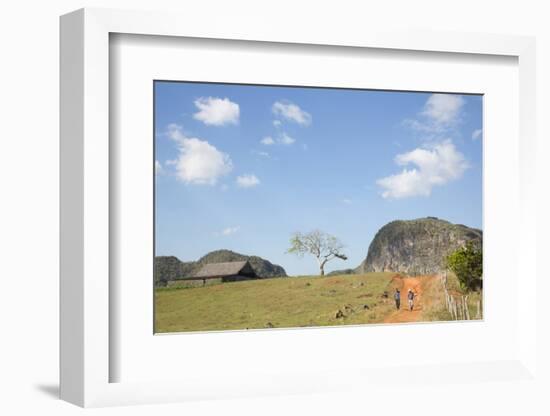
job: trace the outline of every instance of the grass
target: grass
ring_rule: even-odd
[[[424,303],[423,301],[422,321],[447,321],[452,320],[452,316],[447,310],[445,297],[442,284],[437,278],[423,284],[423,295]]]
[[[309,276],[246,281],[220,284],[207,287],[182,289],[176,288],[158,288],[155,293],[155,333],[194,331],[229,330],[267,328],[279,328],[378,323],[393,311],[392,288],[392,277],[395,273],[368,273],[361,275],[347,275],[324,277]],[[345,316],[337,317],[339,310]],[[388,293],[388,298],[384,297],[384,292]]]
[[[441,283],[436,278],[423,286],[425,302],[424,303],[422,318],[423,321],[447,321],[452,320],[452,316],[446,307],[446,302]],[[458,279],[454,273],[448,271],[447,278],[447,283],[448,291],[458,299],[465,294],[461,289]],[[482,292],[470,292],[468,295],[468,309],[472,320],[475,319],[477,312],[477,303],[482,297]]]

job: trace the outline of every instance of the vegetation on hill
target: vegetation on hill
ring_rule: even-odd
[[[462,290],[467,291],[479,291],[482,287],[482,277],[483,269],[482,251],[480,248],[476,248],[470,241],[465,246],[458,249],[452,253],[447,257],[447,264],[450,270],[452,270],[458,279]]]
[[[358,272],[357,268],[355,269],[348,268],[348,269],[335,270],[331,272],[327,273],[327,276],[333,276],[344,275],[357,274]]]
[[[191,275],[194,271],[196,267],[195,262],[183,262],[174,256],[156,256],[154,263],[154,268],[155,286],[160,287],[165,286],[167,282],[173,280],[186,276]]]

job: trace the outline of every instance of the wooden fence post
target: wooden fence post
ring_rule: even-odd
[[[476,319],[482,319],[482,302],[481,297],[477,302],[477,308]]]
[[[456,300],[454,297],[452,298],[454,317],[455,315],[455,320],[458,320],[458,309],[457,305]]]

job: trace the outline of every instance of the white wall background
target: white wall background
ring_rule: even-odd
[[[439,0],[333,1],[278,0],[269,2],[237,0],[228,1],[112,0],[71,1],[67,0],[21,0],[2,3],[0,14],[1,61],[0,66],[0,178],[1,184],[0,221],[0,330],[0,413],[8,415],[29,414],[79,414],[81,409],[57,400],[58,366],[58,63],[58,16],[81,7],[108,7],[142,9],[178,10],[189,13],[189,19],[203,19],[208,26],[211,14],[227,16],[267,16],[281,23],[281,30],[290,25],[323,25],[329,33],[344,25],[360,27],[370,24],[448,30],[537,35],[538,73],[539,190],[539,264],[541,269],[550,245],[542,236],[549,234],[550,190],[550,169],[546,160],[550,150],[550,129],[547,123],[550,113],[550,13],[545,0],[477,0],[443,1]],[[399,413],[428,414],[444,406],[446,415],[463,414],[547,414],[548,406],[541,406],[543,392],[500,383],[480,386],[474,391],[467,385],[458,384],[454,389],[456,396],[451,396],[438,386],[396,397],[389,387],[386,396],[370,397],[367,390],[363,396],[341,393],[332,395],[256,399],[93,410],[101,415],[146,414],[255,414],[270,415],[293,414],[395,414]],[[539,323],[540,351],[550,351],[550,323]],[[545,303],[549,297],[550,275],[538,287],[540,312],[547,315]],[[550,372],[549,358],[540,353],[540,368],[548,381]]]

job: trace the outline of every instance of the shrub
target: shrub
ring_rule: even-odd
[[[465,246],[458,249],[447,257],[447,267],[454,272],[458,279],[462,289],[466,291],[479,291],[482,287],[482,274],[483,270],[482,249],[478,249],[469,241]]]

